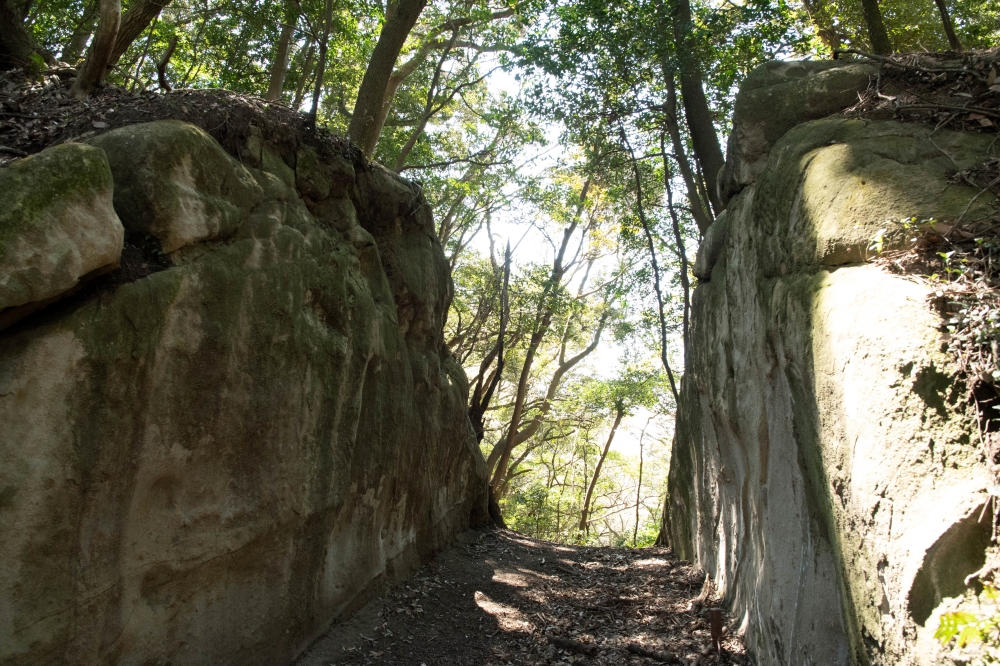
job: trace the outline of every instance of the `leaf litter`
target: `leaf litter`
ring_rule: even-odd
[[[689,563],[677,559],[668,548],[601,548],[561,545],[498,529],[468,531],[426,567],[314,643],[296,666],[362,666],[385,664],[496,666],[516,665],[591,666],[619,664],[680,664],[686,666],[752,663],[735,626],[724,624],[720,654],[714,650],[710,627],[710,609],[717,601],[710,580]]]

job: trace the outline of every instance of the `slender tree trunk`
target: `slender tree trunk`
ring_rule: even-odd
[[[401,49],[428,0],[389,0],[386,12],[386,19],[361,84],[348,131],[348,136],[367,156],[372,154],[378,141],[377,120],[381,109],[388,83]]]
[[[158,17],[163,8],[169,4],[170,0],[134,0],[130,5],[128,11],[121,15],[120,26],[108,64],[108,68],[115,66],[134,41],[148,28],[154,19]]]
[[[32,55],[38,53],[38,46],[24,22],[24,17],[19,7],[15,5],[14,0],[0,0],[0,70],[17,67],[33,70],[38,68],[32,60]]]
[[[207,18],[203,16],[194,39],[191,43],[191,62],[180,82],[181,87],[186,86],[192,75],[200,70],[201,65],[199,61],[200,54],[199,49],[208,23]]]
[[[481,442],[484,436],[484,415],[489,406],[493,395],[501,379],[505,362],[504,355],[504,344],[509,314],[509,300],[508,296],[511,256],[510,246],[508,242],[505,254],[500,299],[500,318],[498,336],[494,347],[487,355],[482,362],[476,385],[470,398],[469,418],[477,438],[477,442]],[[497,368],[490,378],[484,392],[483,387],[484,376],[495,357],[497,361]]]
[[[884,26],[882,14],[877,0],[861,0],[862,7],[872,50],[875,54],[882,55],[888,55],[892,53],[892,46]]]
[[[624,415],[624,410],[620,405],[616,410],[616,416],[613,425],[606,443],[600,456],[596,464],[593,475],[587,490],[581,512],[581,519],[578,527],[580,532],[585,534],[589,532],[589,511],[594,491],[598,482],[602,467],[608,454],[615,435]]]
[[[952,50],[958,52],[962,51],[961,43],[956,34],[954,28],[948,8],[945,0],[934,0],[939,11],[948,41]]]
[[[146,42],[143,51],[137,61],[132,83],[130,85],[129,92],[133,94],[140,84],[140,75],[141,71],[149,52],[157,19],[154,18],[149,30]]]
[[[298,19],[298,3],[290,0],[286,3],[284,21],[279,38],[273,63],[270,71],[269,84],[265,100],[273,102],[277,101],[281,98],[288,66],[289,49]]]
[[[635,523],[633,537],[633,548],[637,547],[637,535],[640,517],[641,494],[641,490],[643,474],[643,446],[645,433],[652,418],[651,416],[647,421],[640,435],[639,448],[639,463],[637,489],[637,493],[635,517]]]
[[[644,211],[643,192],[638,164],[633,150],[628,140],[623,125],[621,131],[621,137],[629,152],[636,189],[637,203],[637,212],[647,243],[654,280],[654,291],[656,296],[658,308],[658,320],[660,332],[660,353],[661,361],[667,374],[668,380],[675,403],[679,403],[679,395],[674,376],[669,363],[667,344],[667,332],[665,312],[660,273],[655,248],[655,243],[649,223]]]
[[[400,173],[410,152],[423,132],[427,123],[434,112],[434,102],[441,76],[443,65],[457,38],[459,32],[455,31],[438,60],[428,91],[424,109],[417,125],[400,151],[394,167],[395,173]]]
[[[664,77],[667,83],[667,104],[666,123],[682,177],[685,183],[692,214],[701,233],[705,233],[714,220],[710,212],[705,210],[697,186],[697,182],[686,154],[677,119],[677,110],[676,89],[672,71],[664,71]]]
[[[158,84],[163,91],[168,92],[172,90],[166,75],[166,68],[178,44],[178,36],[174,35],[169,43],[168,47],[157,64]]]
[[[553,297],[561,285],[565,269],[563,263],[570,238],[577,228],[581,219],[591,182],[589,177],[582,187],[579,203],[573,219],[564,231],[561,246],[554,259],[552,271],[539,300],[535,330],[532,334],[522,367],[506,437],[497,442],[490,454],[487,463],[487,470],[492,473],[491,486],[497,490],[509,463],[509,459],[516,442],[525,402],[528,381],[536,352],[542,340],[548,331],[554,311]]]
[[[520,422],[512,443],[508,434],[507,440],[509,448],[506,456],[502,458],[494,476],[494,484],[498,496],[503,496],[507,493],[511,470],[516,466],[508,464],[510,454],[516,447],[530,439],[539,430],[550,410],[562,381],[567,373],[595,350],[599,344],[607,319],[607,310],[600,319],[591,343],[582,351],[569,359],[565,358],[566,346],[568,342],[569,326],[565,330],[560,346],[559,364],[550,381],[544,398],[538,412],[526,426],[521,429]]]
[[[326,0],[324,15],[324,31],[321,39],[319,51],[319,59],[317,64],[316,77],[314,83],[313,97],[310,114],[309,113],[310,121],[314,126],[317,119],[319,100],[321,94],[327,61],[329,37],[332,29],[332,22],[333,0]]]
[[[86,6],[83,14],[61,54],[60,59],[68,63],[72,64],[79,60],[83,53],[88,41],[93,33],[99,14],[99,0],[91,0]]]
[[[692,20],[690,0],[671,0],[673,4],[673,25],[675,46],[679,61],[682,101],[696,159],[700,164],[706,183],[707,192],[711,206],[717,216],[724,207],[718,191],[717,180],[724,163],[724,159],[713,119],[713,115],[703,88],[703,77],[692,34]]]
[[[301,105],[303,100],[304,94],[313,65],[313,60],[315,53],[315,45],[309,42],[306,48],[306,55],[304,60],[292,105],[292,109],[297,111]]]
[[[826,0],[803,0],[803,4],[820,40],[828,49],[832,53],[841,48],[843,41],[843,37],[834,26],[831,14]]]
[[[86,98],[89,94],[103,79],[107,70],[118,33],[121,16],[121,7],[120,0],[101,0],[100,18],[97,32],[90,47],[87,57],[78,71],[77,77],[70,94],[74,97],[80,99]]]
[[[664,167],[664,182],[668,209],[671,220],[675,243],[677,248],[677,253],[681,263],[680,280],[682,289],[684,308],[682,326],[682,333],[685,357],[690,348],[689,332],[690,310],[690,293],[689,264],[680,225],[679,218],[674,207],[671,182],[672,175],[665,149],[664,138],[661,132],[661,151]]]
[[[381,107],[375,121],[375,125],[372,131],[376,136],[380,136],[391,109],[394,97],[400,85],[426,59],[433,47],[433,43],[428,43],[423,46],[408,60],[400,67],[392,72],[389,78]]]

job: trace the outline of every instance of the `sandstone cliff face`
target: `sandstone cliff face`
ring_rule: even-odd
[[[10,274],[40,285],[59,251],[84,256],[54,290],[68,291],[97,267],[118,264],[124,233],[159,250],[164,269],[112,287],[83,291],[0,332],[0,664],[287,664],[334,619],[357,606],[381,584],[402,577],[485,512],[484,465],[466,416],[466,378],[443,346],[442,328],[453,286],[425,202],[416,186],[362,160],[302,146],[279,150],[255,134],[237,161],[192,124],[161,122],[118,129],[74,146],[53,148],[0,173],[6,195],[16,174],[31,189],[31,172],[71,174],[84,159],[93,161],[91,183],[77,178],[77,188],[53,187],[18,219],[61,230],[67,207],[95,220],[84,241],[99,236],[107,243],[84,243],[59,235],[61,246],[36,258],[10,249],[26,232],[0,217],[0,299],[12,292]],[[51,290],[0,301],[0,317],[31,299],[49,299]]]
[[[728,162],[721,181],[732,197],[726,212],[706,235],[694,270],[702,282],[694,289],[691,341],[678,416],[664,524],[676,551],[707,569],[748,632],[748,642],[760,664],[914,664],[913,645],[931,611],[943,597],[962,593],[964,577],[981,567],[990,534],[990,518],[981,513],[992,480],[981,458],[975,413],[942,348],[940,317],[931,310],[927,284],[890,274],[864,261],[868,242],[889,218],[911,217],[955,220],[979,192],[948,180],[946,171],[979,163],[986,159],[991,137],[943,131],[919,125],[834,118],[817,119],[811,108],[833,112],[828,99],[849,101],[868,81],[852,69],[838,73],[827,64],[770,64],[755,72],[738,98]],[[799,117],[771,113],[788,99],[803,101]],[[970,205],[969,217],[987,211],[995,202],[987,194]]]

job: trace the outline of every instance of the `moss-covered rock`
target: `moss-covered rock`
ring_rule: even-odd
[[[857,102],[858,94],[866,89],[876,71],[873,65],[848,61],[805,61],[797,62],[773,61],[764,64],[752,71],[742,83],[736,100],[725,168],[718,175],[720,192],[725,202],[753,181],[765,170],[770,149],[785,133],[800,123],[829,116]]]
[[[15,307],[48,302],[75,289],[85,279],[117,265],[122,251],[124,230],[112,206],[112,178],[104,152],[86,145],[69,143],[51,148],[17,162],[0,172],[0,190],[4,197],[4,205],[0,209],[0,328],[10,324],[17,315],[27,313],[25,309],[14,312]]]
[[[441,246],[426,242],[433,229],[429,214],[383,206],[408,185],[396,176],[362,163],[352,164],[365,188],[352,190],[359,208],[393,215],[388,222],[365,216],[365,226],[315,218],[274,162],[246,172],[260,182],[257,205],[237,219],[227,239],[178,249],[173,266],[63,311],[37,317],[0,336],[0,616],[0,665],[122,663],[192,665],[288,663],[334,620],[352,611],[388,582],[399,581],[485,512],[485,466],[467,418],[465,375],[444,346],[442,326],[451,287]],[[144,155],[167,150],[148,137],[174,135],[170,127],[145,133]],[[394,257],[391,275],[380,250]],[[399,213],[410,216],[406,226],[394,223]]]
[[[832,118],[800,124],[779,140],[771,152],[767,170],[758,179],[753,213],[768,241],[762,259],[762,271],[771,274],[860,262],[870,255],[868,248],[879,229],[892,229],[901,218],[933,219],[954,223],[960,218],[967,222],[991,216],[997,198],[950,178],[950,174],[979,164],[988,158],[992,139],[989,135],[940,130],[931,139],[932,127],[888,121],[863,121]],[[908,243],[910,239],[898,234],[895,242]],[[883,249],[896,249],[890,243]]]
[[[891,219],[910,217],[969,221],[993,213],[995,198],[953,181],[949,174],[984,161],[991,138],[980,134],[938,131],[920,125],[827,118],[795,125],[778,138],[770,136],[766,168],[750,175],[721,218],[728,233],[709,230],[699,254],[698,284],[693,294],[690,338],[679,406],[664,524],[672,547],[708,570],[748,633],[748,640],[758,664],[915,664],[914,641],[933,608],[945,596],[964,590],[964,579],[982,564],[990,526],[979,518],[993,478],[983,462],[975,410],[942,345],[940,317],[928,306],[934,288],[863,262],[871,237]],[[793,102],[802,89],[784,83]],[[780,109],[788,100],[772,101]]]
[[[227,236],[261,199],[262,191],[246,168],[226,153],[216,141],[194,125],[178,121],[162,121],[123,127],[89,139],[88,143],[101,149],[107,154],[115,184],[113,205],[128,232],[147,234],[157,239],[166,254],[188,245]]]

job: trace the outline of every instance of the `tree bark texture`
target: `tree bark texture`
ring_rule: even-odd
[[[270,73],[268,89],[265,95],[265,100],[273,102],[278,101],[281,97],[287,72],[290,43],[294,33],[298,18],[298,4],[290,0],[286,3],[285,16]]]
[[[373,153],[378,140],[377,123],[389,80],[400,52],[409,34],[426,4],[426,0],[390,0],[386,13],[386,20],[370,60],[359,90],[347,136],[369,156]]]
[[[37,45],[25,24],[21,9],[13,0],[0,0],[0,70],[18,67],[30,69],[35,69],[31,56],[37,52]]]
[[[578,528],[581,533],[589,533],[589,511],[594,492],[599,479],[602,468],[608,454],[617,430],[624,416],[624,409],[620,406],[616,408],[616,417],[608,438],[596,465],[592,478],[585,496],[584,503],[581,512],[581,518]]]
[[[961,43],[956,34],[954,28],[946,2],[946,0],[934,0],[940,13],[944,29],[950,46],[953,51],[960,52],[962,51]]]
[[[103,80],[111,59],[118,34],[121,18],[121,7],[120,0],[100,0],[100,17],[97,31],[89,49],[86,59],[79,69],[77,77],[70,94],[78,99],[87,97],[92,90]]]
[[[713,118],[702,83],[702,74],[692,37],[692,20],[690,0],[673,0],[673,24],[675,45],[680,65],[679,70],[681,85],[682,101],[696,159],[699,163],[706,182],[707,194],[712,208],[717,216],[724,206],[718,191],[717,180],[724,163],[724,159]]]
[[[885,28],[880,8],[877,0],[861,0],[863,12],[871,44],[872,52],[878,55],[887,55],[891,54],[893,49]]]
[[[148,28],[151,23],[170,2],[170,0],[134,0],[127,11],[121,16],[119,29],[107,67],[109,69],[115,66],[134,41]]]

